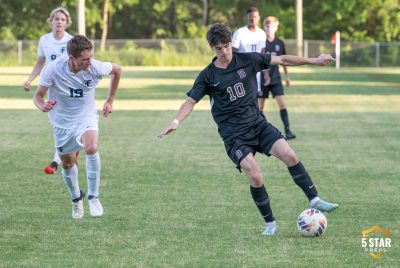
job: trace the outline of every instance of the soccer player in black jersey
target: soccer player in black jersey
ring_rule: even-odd
[[[254,201],[267,225],[263,234],[270,235],[275,235],[277,231],[277,226],[270,206],[270,202],[264,184],[260,168],[254,157],[256,151],[268,156],[272,155],[278,158],[287,165],[288,169],[296,184],[303,190],[310,202],[311,207],[327,212],[333,211],[339,205],[329,203],[319,198],[316,188],[307,172],[291,148],[278,129],[266,121],[265,117],[259,112],[257,97],[257,88],[256,73],[268,68],[270,64],[299,65],[305,64],[322,65],[334,60],[331,55],[321,55],[317,58],[306,58],[288,55],[279,56],[257,53],[233,53],[231,45],[231,32],[227,27],[221,24],[215,24],[207,31],[207,40],[216,56],[208,66],[199,73],[191,90],[187,93],[188,98],[181,106],[175,118],[168,127],[157,136],[162,137],[177,129],[179,125],[186,117],[190,115],[195,105],[207,94],[210,98],[212,115],[218,127],[218,131],[224,142],[227,154],[235,164],[239,171],[243,170],[250,183],[250,191]]]
[[[269,93],[272,93],[273,98],[275,98],[279,106],[281,119],[284,125],[286,139],[293,139],[297,136],[290,130],[288,114],[286,107],[286,102],[284,96],[284,89],[282,85],[280,72],[278,65],[271,65],[268,70],[264,70],[264,76],[261,76],[261,90],[259,93],[259,99],[258,99],[260,111],[263,112],[265,99],[269,97]],[[264,30],[267,36],[266,45],[264,52],[273,56],[278,56],[286,54],[284,42],[274,34],[278,29],[279,23],[278,18],[269,15],[263,22]],[[285,77],[285,86],[289,88],[290,82],[287,67],[283,66]]]

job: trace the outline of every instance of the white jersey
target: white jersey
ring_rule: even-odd
[[[266,43],[266,35],[265,33],[261,28],[257,27],[255,32],[250,31],[246,25],[240,28],[234,32],[232,40],[232,47],[237,48],[239,53],[240,52],[259,52],[259,54],[264,47],[265,49]]]
[[[55,39],[52,32],[51,32],[42,36],[39,41],[38,50],[38,57],[44,57],[46,60],[46,65],[62,55],[66,55],[67,53],[67,44],[70,39],[72,39],[72,35],[66,32],[65,33],[62,39],[60,40]]]
[[[49,113],[49,117],[51,124],[55,127],[66,129],[72,129],[77,127],[80,123],[89,121],[94,119],[98,121],[97,109],[95,103],[95,89],[97,85],[105,75],[110,75],[112,70],[112,64],[109,62],[102,62],[92,59],[89,69],[80,71],[76,74],[70,71],[68,60],[68,56],[64,56],[59,58],[55,61],[45,66],[41,73],[40,80],[40,85],[46,87],[51,95],[51,100],[57,101],[54,107]]]

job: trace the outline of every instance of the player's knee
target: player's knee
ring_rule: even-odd
[[[290,166],[297,164],[299,161],[296,154],[292,151],[292,150],[288,152],[285,157],[286,161],[286,163],[289,167]]]
[[[75,164],[75,160],[74,162],[71,158],[71,160],[62,160],[62,165],[63,169],[69,169],[73,167]]]
[[[90,145],[86,145],[84,149],[85,149],[86,154],[95,154],[97,151],[97,145],[95,144],[88,144]]]
[[[261,172],[257,171],[250,174],[251,185],[254,187],[258,188],[262,186],[264,182],[263,183],[263,178]]]

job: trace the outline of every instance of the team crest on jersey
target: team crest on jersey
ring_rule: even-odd
[[[90,87],[90,85],[91,85],[93,81],[91,80],[83,80],[82,83],[83,86],[86,87]]]
[[[238,151],[237,149],[235,153],[237,158],[240,159],[244,156],[243,155],[242,151],[238,149]]]
[[[244,70],[245,69],[241,69],[236,72],[239,74],[240,79],[242,79],[246,77],[246,74]]]
[[[62,147],[57,147],[57,148],[59,152],[63,152],[63,147],[61,146]]]
[[[280,45],[278,44],[276,45],[275,46],[275,51],[280,51]]]

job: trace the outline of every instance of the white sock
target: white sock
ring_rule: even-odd
[[[60,157],[56,149],[53,159],[54,163],[55,161],[59,166],[61,162],[61,161]]]
[[[90,155],[86,155],[86,164],[87,178],[88,192],[88,196],[93,196],[98,197],[99,195],[100,178],[101,164],[100,157],[98,151],[94,154]]]
[[[320,199],[318,196],[314,198],[310,201],[310,206],[313,207]]]
[[[62,168],[62,175],[64,179],[64,181],[70,194],[72,200],[73,200],[80,197],[80,191],[78,181],[78,169],[75,163],[74,166],[72,168],[68,169],[66,169]]]
[[[266,225],[268,226],[272,226],[276,227],[276,221],[275,220],[271,222],[267,222]]]

